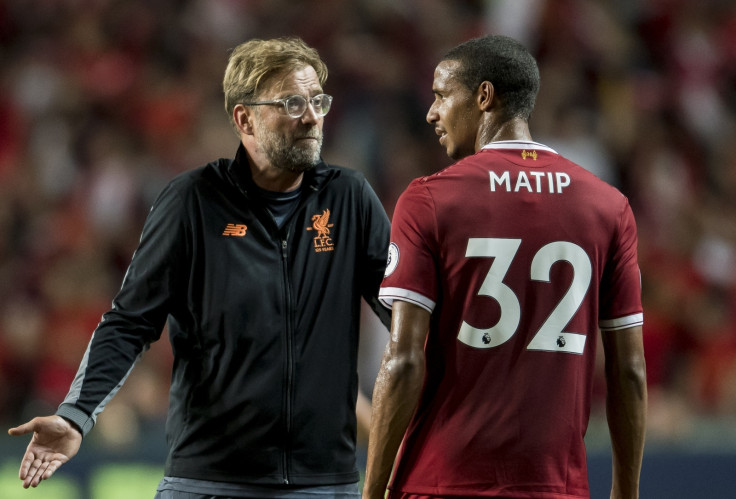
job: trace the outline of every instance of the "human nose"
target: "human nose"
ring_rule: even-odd
[[[301,118],[302,122],[307,123],[317,123],[320,117],[317,113],[313,105],[309,100],[307,103],[305,111]]]
[[[433,103],[430,107],[428,111],[425,119],[429,124],[433,124],[439,120],[439,116],[436,110],[435,103]]]

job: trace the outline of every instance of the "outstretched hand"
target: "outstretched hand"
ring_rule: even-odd
[[[17,436],[34,433],[24,455],[20,466],[19,477],[23,482],[23,488],[36,487],[43,480],[50,478],[59,467],[77,454],[82,442],[82,435],[71,423],[59,416],[37,417],[22,425],[8,430],[9,435]]]

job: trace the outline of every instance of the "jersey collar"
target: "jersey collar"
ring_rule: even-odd
[[[536,142],[523,140],[506,140],[502,141],[495,141],[485,145],[480,149],[528,149],[541,150],[553,153],[558,154],[556,151],[549,147]]]

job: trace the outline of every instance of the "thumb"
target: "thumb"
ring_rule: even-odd
[[[8,430],[8,434],[14,436],[19,436],[31,433],[35,430],[35,423],[34,425],[35,420],[26,423],[10,429]]]

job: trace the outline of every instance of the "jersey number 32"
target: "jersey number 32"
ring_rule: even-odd
[[[532,260],[530,278],[535,281],[550,282],[550,271],[554,263],[564,260],[573,266],[574,276],[571,285],[563,297],[554,308],[527,346],[527,350],[537,350],[578,354],[583,354],[586,335],[562,330],[568,324],[584,299],[590,284],[592,273],[592,267],[589,257],[581,247],[571,242],[557,241],[545,245],[537,252]],[[476,348],[494,348],[504,343],[516,333],[521,320],[521,309],[519,301],[514,291],[502,282],[521,244],[521,239],[481,238],[469,238],[465,256],[470,258],[483,257],[494,259],[488,272],[478,292],[478,296],[487,296],[497,301],[500,306],[500,318],[494,326],[485,329],[475,327],[463,321],[457,337],[461,342]]]

